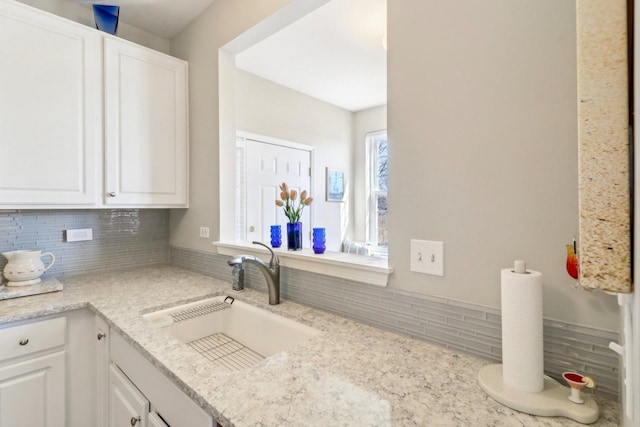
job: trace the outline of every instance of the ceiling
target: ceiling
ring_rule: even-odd
[[[85,5],[97,4],[120,5],[120,12],[119,19],[128,24],[167,39],[173,38],[189,23],[210,5],[215,0],[71,0],[72,2]]]
[[[386,54],[382,42],[386,32],[386,0],[332,0],[324,5],[264,40],[236,55],[236,64],[238,68],[348,110],[355,111],[386,104]]]

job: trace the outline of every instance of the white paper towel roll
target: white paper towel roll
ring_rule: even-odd
[[[527,392],[538,392],[544,389],[543,342],[543,322],[542,273],[528,269],[526,274],[515,273],[512,269],[501,269],[502,341],[503,382],[511,387]]]

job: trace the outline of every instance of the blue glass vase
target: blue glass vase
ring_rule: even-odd
[[[325,242],[326,244],[326,235],[325,228],[314,228],[312,233],[313,237],[313,251],[317,254],[321,254],[325,252],[326,247]]]
[[[280,247],[282,243],[281,234],[281,226],[279,225],[272,225],[270,228],[271,246],[274,248],[278,248]]]
[[[118,25],[119,17],[119,6],[97,5],[93,4],[93,9],[95,20],[96,28],[102,31],[112,35],[116,34]]]
[[[287,240],[288,250],[298,251],[302,249],[302,222],[297,222],[295,223],[287,223]]]

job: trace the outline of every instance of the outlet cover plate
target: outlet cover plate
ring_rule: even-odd
[[[88,228],[84,229],[69,229],[65,231],[66,241],[67,242],[89,241],[93,240],[92,228]]]
[[[428,241],[411,239],[410,262],[410,267],[411,271],[438,276],[444,276],[444,243],[440,241]]]

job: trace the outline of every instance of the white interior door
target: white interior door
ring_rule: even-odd
[[[282,208],[275,206],[275,200],[279,198],[280,191],[279,186],[282,182],[286,182],[289,188],[297,190],[298,196],[302,190],[311,191],[311,151],[247,139],[245,143],[246,165],[246,236],[249,241],[257,240],[268,244],[270,240],[270,226],[280,224],[282,228],[283,246],[286,246],[286,224],[288,220],[285,216]],[[301,219],[303,226],[303,247],[310,247],[310,207],[305,207]]]

